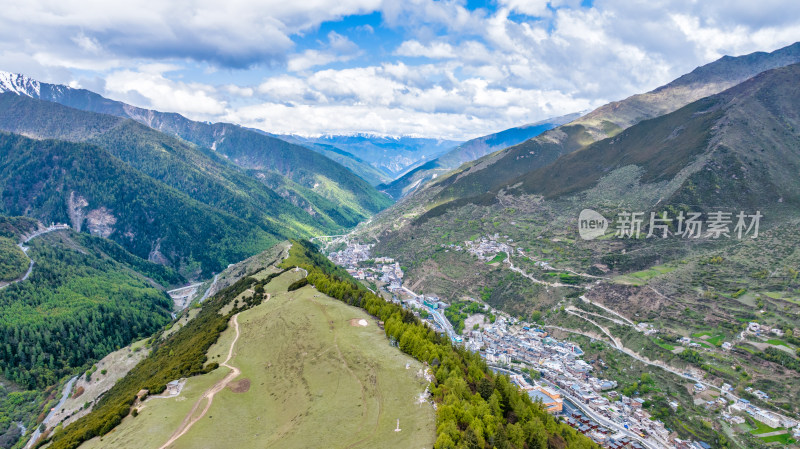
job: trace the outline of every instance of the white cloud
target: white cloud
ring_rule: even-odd
[[[499,4],[516,12],[527,15],[532,16],[540,17],[549,15],[548,4],[548,0],[500,0]]]
[[[312,0],[301,2],[231,0],[222,8],[210,0],[138,0],[132,3],[68,0],[35,0],[7,4],[0,19],[0,59],[10,67],[50,81],[102,88],[108,96],[143,106],[183,113],[193,118],[237,121],[273,132],[319,133],[360,131],[464,138],[596,106],[656,87],[725,54],[737,55],[759,50],[770,51],[800,38],[800,3],[777,0],[710,2],[690,0],[654,0],[640,3],[626,0],[597,0],[591,8],[581,7],[579,0],[500,0],[489,9],[467,10],[464,0]],[[369,14],[377,11],[382,15],[380,26],[362,25],[321,32],[320,25],[353,14]],[[393,39],[375,43],[388,35]]]
[[[20,36],[25,36],[24,44],[36,51],[73,56],[90,54],[120,57],[188,58],[221,66],[239,68],[282,61],[294,45],[290,36],[312,30],[324,21],[337,20],[346,15],[371,12],[380,6],[380,0],[311,0],[303,2],[228,0],[222,8],[218,1],[206,0],[138,0],[123,2],[68,0],[54,2],[47,0],[29,0],[4,5],[0,23],[0,46],[21,45]]]
[[[187,83],[172,81],[159,72],[157,66],[148,66],[142,71],[123,70],[112,72],[106,77],[106,93],[112,97],[122,99],[137,106],[156,109],[162,111],[177,112],[194,119],[205,120],[211,117],[218,117],[226,112],[226,103],[216,98],[217,93],[215,88],[197,83]]]
[[[95,38],[89,37],[81,32],[72,38],[72,41],[76,43],[80,48],[90,53],[97,54],[101,52],[102,48],[99,42]]]
[[[257,89],[266,101],[232,110],[223,118],[273,132],[309,134],[363,132],[394,135],[411,134],[463,139],[552,116],[597,106],[589,100],[551,91],[502,87],[478,77],[461,80],[451,75],[457,62],[447,66],[391,64],[338,70],[320,70],[306,77],[281,75],[266,79]],[[437,83],[419,81],[438,78],[443,81]]]
[[[456,53],[454,49],[450,44],[443,42],[434,42],[428,45],[424,45],[416,40],[411,40],[409,41],[404,41],[395,52],[398,56],[417,57],[423,57],[435,59],[451,59],[456,57]]]
[[[254,89],[250,87],[243,87],[232,84],[223,86],[223,89],[230,94],[236,97],[243,97],[248,98],[254,96]]]
[[[334,62],[343,62],[348,61],[356,57],[361,53],[357,45],[346,37],[332,31],[328,35],[328,43],[324,44],[322,50],[309,49],[299,54],[294,55],[290,57],[288,62],[287,67],[290,72],[301,72],[313,67],[327,65]]]

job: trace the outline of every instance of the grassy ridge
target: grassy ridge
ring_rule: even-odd
[[[429,383],[415,374],[423,365],[390,345],[384,333],[366,312],[324,295],[311,287],[286,291],[291,282],[304,279],[305,273],[292,270],[277,277],[264,287],[271,299],[238,315],[239,335],[229,364],[240,369],[240,375],[216,396],[206,415],[172,445],[171,449],[241,449],[256,448],[299,449],[328,447],[360,449],[385,448],[431,448],[435,439],[434,411],[429,405],[421,406],[413,400]],[[85,443],[80,449],[156,449],[170,438],[194,404],[205,392],[229,373],[228,369],[221,370],[188,379],[179,396],[171,399],[149,400],[140,406],[138,415],[126,418],[113,432]],[[230,325],[207,353],[209,361],[225,360],[236,334]],[[367,320],[369,326],[352,325],[359,319]],[[272,271],[266,270],[252,276],[258,279]],[[393,432],[398,418],[403,432]],[[247,290],[242,297],[253,294]]]
[[[282,263],[284,267],[300,266],[308,271],[308,280],[321,292],[363,309],[384,322],[386,334],[396,342],[401,350],[419,360],[428,363],[433,368],[435,376],[431,391],[437,404],[437,434],[436,449],[469,447],[474,448],[546,448],[582,448],[597,447],[594,443],[564,424],[558,422],[513,385],[506,376],[494,375],[479,355],[456,347],[422,323],[410,312],[373,294],[357,282],[341,268],[334,265],[308,242],[294,242],[288,259]]]
[[[207,351],[217,340],[222,331],[226,329],[231,316],[240,311],[259,304],[264,297],[259,294],[252,296],[238,308],[231,308],[225,313],[220,313],[224,306],[247,289],[264,285],[280,273],[268,276],[263,280],[259,281],[249,276],[243,278],[205,302],[199,314],[178,331],[163,340],[156,339],[150,355],[140,363],[104,395],[90,414],[78,420],[62,431],[53,435],[51,449],[73,449],[90,439],[107,433],[117,426],[128,413],[137,393],[142,389],[147,389],[153,395],[164,391],[167,383],[175,379],[206,373],[218,368],[216,363],[207,363]]]
[[[437,403],[437,448],[475,447],[520,448],[583,448],[596,447],[592,442],[564,424],[559,423],[508,381],[507,376],[494,376],[479,356],[455,347],[420,322],[409,312],[374,295],[358,284],[342,269],[332,264],[308,242],[294,242],[289,258],[284,262],[283,267],[300,266],[308,270],[308,281],[324,293],[361,308],[384,321],[387,335],[396,341],[401,350],[421,361],[428,362],[434,368],[435,380],[431,390]],[[154,394],[163,391],[167,382],[174,379],[207,372],[216,367],[215,363],[207,364],[206,352],[219,337],[233,314],[258,304],[264,298],[257,293],[239,307],[220,313],[224,306],[249,288],[257,292],[276,274],[259,281],[252,277],[245,277],[209,300],[195,319],[163,341],[157,342],[150,356],[139,364],[104,396],[93,412],[53,436],[51,448],[55,449],[76,448],[84,441],[109,432],[128,414],[136,393],[144,387]]]

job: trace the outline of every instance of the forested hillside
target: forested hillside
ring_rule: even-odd
[[[7,217],[0,215],[0,288],[3,288],[5,282],[15,280],[23,276],[29,265],[29,260],[17,245],[22,235],[28,232],[36,226],[36,221],[25,217]]]
[[[58,104],[9,93],[0,94],[0,129],[32,137],[94,143],[143,173],[189,195],[197,200],[251,222],[266,231],[283,235],[309,235],[313,233],[334,233],[353,226],[373,212],[352,202],[350,197],[335,202],[326,197],[322,188],[305,187],[272,170],[245,171],[217,153],[155,130],[132,120],[75,109]],[[339,193],[346,196],[346,192],[339,189]]]
[[[209,123],[193,121],[178,114],[143,109],[105,98],[91,91],[44,83],[26,79],[25,84],[15,91],[33,97],[78,109],[132,119],[155,130],[212,150],[243,168],[276,173],[303,187],[316,190],[320,187],[317,193],[331,201],[337,202],[363,215],[362,219],[379,211],[391,204],[391,199],[378,191],[356,174],[325,156],[302,146],[290,143],[266,134],[228,123]]]
[[[173,302],[163,291],[164,286],[185,282],[174,270],[142,260],[109,240],[69,231],[59,231],[39,236],[27,243],[29,255],[35,262],[31,275],[24,281],[12,284],[0,290],[0,374],[5,385],[0,392],[0,421],[7,425],[0,430],[2,447],[11,447],[19,436],[17,425],[9,426],[8,419],[13,419],[28,428],[34,428],[47,391],[65,377],[81,373],[107,354],[153,333],[169,321]],[[29,219],[9,219],[2,217],[0,222],[16,222],[26,227]]]
[[[23,276],[28,266],[28,259],[22,251],[13,240],[4,237],[0,237],[0,282],[13,280]]]
[[[266,231],[244,220],[199,202],[189,196],[138,172],[97,146],[50,140],[41,141],[8,134],[0,134],[0,211],[8,215],[28,214],[46,222],[71,223],[76,230],[88,229],[91,233],[113,239],[137,256],[177,268],[187,276],[206,276],[219,271],[230,263],[243,259],[266,248],[280,240],[279,234]]]

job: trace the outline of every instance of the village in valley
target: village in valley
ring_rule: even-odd
[[[332,242],[338,250],[327,253],[330,259],[386,298],[408,308],[435,330],[449,337],[453,342],[481,355],[495,372],[509,375],[511,380],[535,401],[540,401],[547,411],[562,418],[567,423],[602,446],[609,448],[646,448],[709,449],[710,445],[702,441],[680,439],[644,408],[645,399],[620,394],[616,381],[600,378],[592,365],[603,360],[584,361],[581,347],[571,342],[556,339],[541,325],[520,320],[473,298],[466,299],[475,303],[479,311],[468,318],[462,332],[457,332],[444,313],[451,305],[434,295],[418,294],[403,285],[403,271],[399,263],[392,258],[382,257],[373,258],[371,254],[372,245],[352,242],[344,235]],[[716,390],[715,400],[707,401],[706,407],[720,410],[720,417],[732,425],[744,423],[746,415],[770,427],[791,429],[795,438],[800,437],[800,421],[763,409],[736,395],[730,385],[715,386],[704,381],[700,370],[678,372],[660,362],[650,362],[692,383],[692,393],[698,397],[709,389]],[[509,254],[522,255],[522,249],[516,249],[496,235],[465,242],[461,245],[448,245],[446,251],[465,251],[485,262],[508,260]],[[647,323],[639,323],[635,328],[646,335],[659,332]],[[745,332],[770,332],[770,329],[758,329],[758,324],[753,323]],[[545,262],[536,262],[542,270],[554,269]],[[693,347],[700,345],[686,338],[686,346]],[[673,400],[669,405],[675,411],[680,405]],[[756,396],[767,395],[760,391],[750,391]]]

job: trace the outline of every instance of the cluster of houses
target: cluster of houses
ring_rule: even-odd
[[[350,269],[357,267],[359,262],[368,260],[370,257],[370,251],[374,244],[367,244],[349,243],[345,248],[340,251],[333,252],[328,255],[328,258],[337,265]]]
[[[465,241],[464,246],[467,252],[477,257],[479,260],[486,261],[492,260],[496,255],[502,252],[506,253],[510,253],[514,250],[508,244],[499,242],[500,236],[496,234],[493,236],[486,237],[473,241]],[[457,251],[460,250],[460,246],[459,249],[453,248]],[[507,239],[507,235],[502,237]]]
[[[564,412],[564,398],[588,407],[596,413],[615,423],[619,429],[627,429],[634,436],[645,438],[652,434],[663,441],[668,441],[669,433],[660,421],[652,421],[649,413],[643,409],[644,399],[623,396],[613,390],[617,387],[617,382],[598,378],[592,375],[593,366],[582,359],[583,351],[575,344],[554,339],[545,330],[529,327],[524,322],[512,327],[501,315],[493,326],[488,326],[482,331],[471,331],[464,344],[469,349],[478,350],[489,364],[511,368],[529,367],[542,374],[542,379],[529,383],[520,375],[511,375],[512,380],[535,400],[540,400],[547,410],[556,414]],[[574,421],[574,427],[605,447],[632,447],[636,440],[632,438],[623,439],[624,434],[591,421]]]
[[[363,244],[351,243],[341,251],[333,252],[328,256],[331,261],[347,269],[348,273],[357,279],[377,282],[378,281],[385,283],[391,292],[392,291],[400,288],[404,274],[399,263],[392,258],[384,257],[375,258],[372,265],[366,266],[360,266],[361,263],[370,260],[370,251],[373,245],[371,244]]]
[[[762,325],[758,323],[754,322],[750,322],[747,327],[745,331],[743,332],[743,336],[748,334],[758,336],[772,334],[779,337],[784,337],[784,331],[780,329]]]

